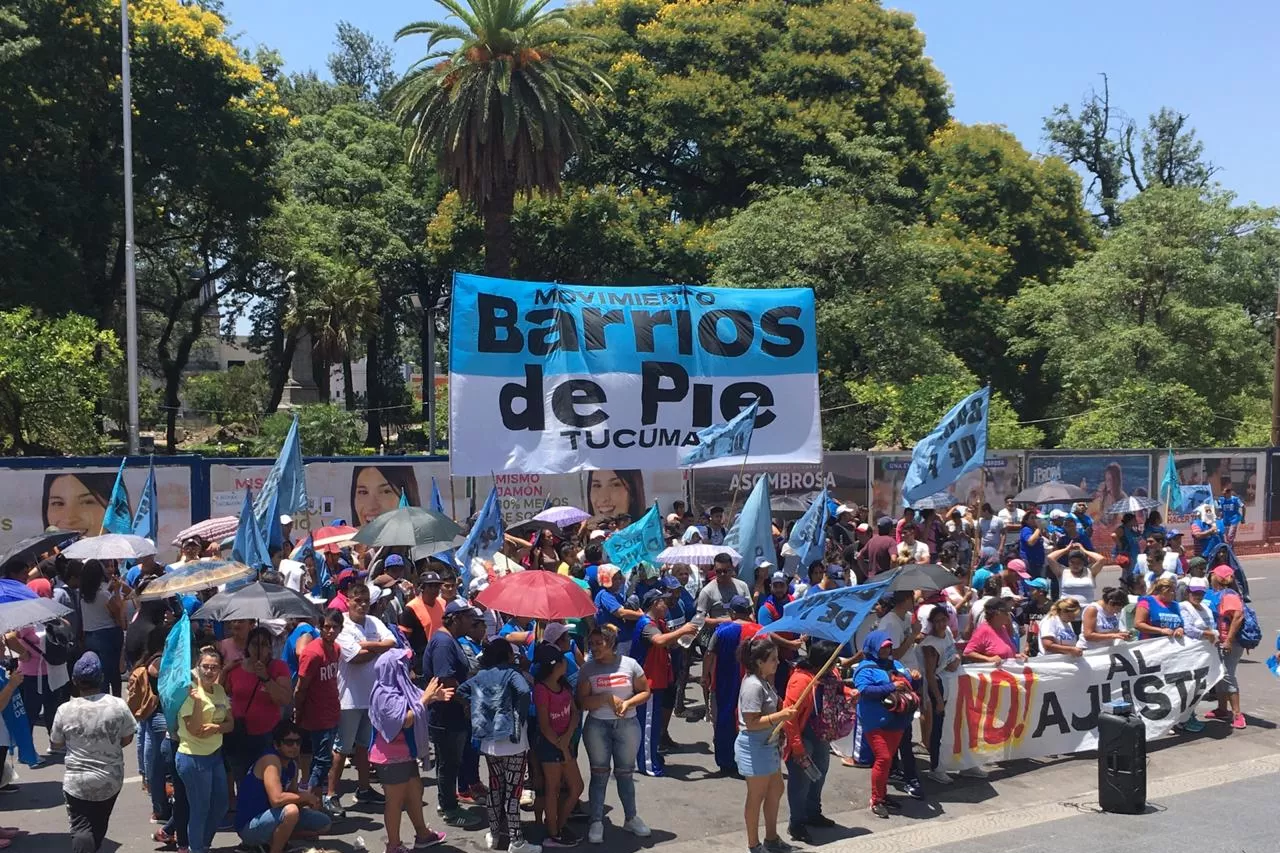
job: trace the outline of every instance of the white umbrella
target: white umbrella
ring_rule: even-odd
[[[158,553],[155,544],[146,538],[129,534],[106,534],[99,536],[82,538],[62,552],[65,558],[77,560],[135,560]]]
[[[1159,501],[1143,496],[1135,496],[1131,495],[1124,499],[1109,506],[1107,510],[1108,515],[1122,514],[1128,512],[1138,512],[1154,508],[1160,506]]]
[[[668,565],[681,563],[700,566],[711,566],[714,562],[714,558],[719,554],[727,552],[736,566],[740,561],[742,556],[733,549],[723,545],[719,546],[699,543],[700,544],[683,545],[668,547],[657,555],[657,559],[661,564]]]

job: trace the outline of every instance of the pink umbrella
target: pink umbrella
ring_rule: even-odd
[[[226,537],[235,533],[238,528],[239,520],[237,516],[228,516],[208,519],[196,523],[178,533],[172,544],[176,546],[180,546],[183,540],[193,536],[197,536],[206,541],[219,541]]]

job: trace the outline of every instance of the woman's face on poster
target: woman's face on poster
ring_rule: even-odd
[[[354,514],[359,525],[363,526],[382,513],[396,509],[399,504],[399,494],[376,467],[368,467],[361,471],[357,478],[354,502]]]
[[[101,533],[105,507],[94,493],[74,475],[62,475],[55,478],[49,489],[48,502],[45,510],[49,525],[63,529],[76,530],[87,536],[95,536]]]
[[[610,516],[629,511],[631,496],[626,483],[615,471],[605,469],[597,471],[592,475],[589,499],[594,514]]]

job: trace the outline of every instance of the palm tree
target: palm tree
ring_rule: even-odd
[[[550,0],[437,0],[449,13],[445,22],[421,21],[402,28],[395,36],[428,35],[428,52],[389,93],[397,120],[412,131],[411,161],[433,159],[444,177],[478,208],[484,221],[485,273],[503,278],[510,274],[512,247],[511,221],[516,193],[558,192],[566,161],[589,150],[587,129],[597,115],[593,97],[610,89],[606,80],[586,63],[561,51],[568,43],[597,40],[573,27],[564,9],[544,11]],[[432,50],[446,41],[458,43],[452,50]]]

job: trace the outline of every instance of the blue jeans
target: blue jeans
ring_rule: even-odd
[[[178,848],[188,847],[189,807],[185,786],[177,771],[176,760],[178,742],[172,738],[165,737],[159,747],[165,772],[173,781],[174,794],[170,816],[163,828],[166,833],[176,835]]]
[[[333,761],[332,754],[338,727],[334,728],[309,732],[312,750],[312,761],[308,786],[313,791],[323,791],[327,792],[328,776]]]
[[[170,804],[165,791],[166,774],[162,751],[163,742],[167,739],[167,724],[163,711],[157,710],[150,718],[137,724],[140,760],[140,774],[147,780],[152,808],[152,813],[162,820],[167,821],[170,815]]]
[[[801,824],[822,814],[821,797],[830,763],[830,750],[828,742],[820,740],[807,726],[801,735],[807,755],[815,769],[821,774],[819,778],[811,780],[805,769],[793,758],[787,761],[788,774],[786,788],[791,824]]]
[[[284,807],[267,810],[251,819],[238,833],[244,845],[269,845],[273,834],[283,821]],[[309,808],[300,808],[299,818],[293,832],[319,833],[327,830],[331,824],[331,817],[324,812]]]
[[[221,749],[208,756],[191,755],[179,752],[175,760],[178,773],[185,786],[189,803],[194,805],[190,810],[188,838],[190,853],[205,853],[209,850],[218,827],[226,815],[228,804],[227,777]]]
[[[124,632],[119,626],[84,632],[84,644],[86,650],[95,652],[99,657],[103,666],[104,684],[110,694],[120,698],[122,694],[121,661],[124,643]]]
[[[610,768],[612,764],[619,799],[622,805],[625,819],[629,820],[637,814],[634,781],[633,777],[640,740],[640,728],[635,718],[604,720],[589,716],[583,730],[583,742],[586,748],[590,765],[589,802],[590,819],[594,822],[603,820],[604,802]]]

